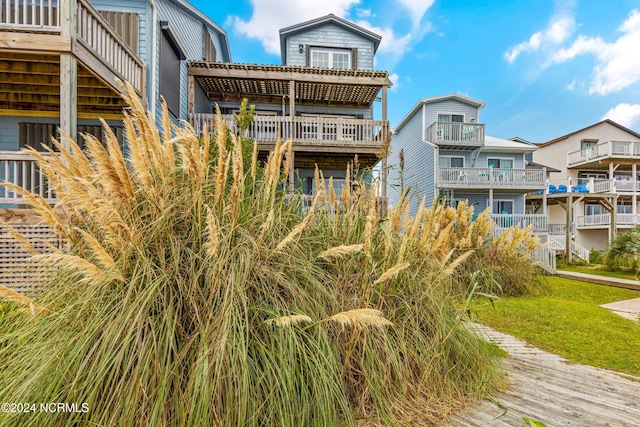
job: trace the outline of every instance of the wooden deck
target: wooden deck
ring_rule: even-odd
[[[559,356],[534,348],[515,338],[479,325],[472,325],[482,334],[502,347],[511,357],[504,360],[504,366],[507,371],[510,389],[495,396],[496,400],[511,409],[507,414],[500,418],[493,419],[502,412],[496,405],[488,401],[484,401],[466,412],[458,414],[448,422],[447,427],[486,427],[525,426],[521,414],[545,423],[547,427],[560,426],[588,426],[633,427],[640,425],[640,378],[588,366],[571,363]]]

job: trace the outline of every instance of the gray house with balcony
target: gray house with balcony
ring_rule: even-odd
[[[533,223],[536,231],[546,231],[546,217],[541,214],[530,214],[525,211],[525,194],[543,189],[546,181],[546,169],[529,167],[524,157],[537,149],[534,145],[485,135],[485,124],[481,123],[480,112],[485,103],[457,94],[421,99],[393,130],[391,141],[391,152],[388,162],[388,194],[391,205],[397,202],[402,192],[407,188],[411,199],[411,213],[415,213],[422,198],[426,198],[428,204],[438,197],[444,198],[448,204],[455,205],[462,200],[467,200],[479,213],[489,207],[496,226],[504,228],[518,223],[524,226]]]
[[[188,68],[192,88],[201,88],[208,97],[211,113],[217,103],[229,125],[233,126],[232,115],[244,97],[255,106],[255,118],[247,134],[258,144],[260,158],[265,158],[274,147],[278,136],[292,140],[294,160],[291,164],[290,187],[309,200],[315,193],[314,170],[317,165],[326,178],[332,178],[336,192],[342,191],[347,165],[356,159],[361,170],[368,170],[385,157],[390,135],[387,117],[387,88],[391,86],[387,71],[374,71],[374,57],[382,37],[335,15],[331,14],[285,28],[280,30],[280,37],[282,65],[231,64],[206,61],[189,61]],[[212,119],[212,114],[200,114],[190,109],[190,121],[198,132]],[[373,118],[373,104],[381,100],[381,118]],[[195,106],[195,92],[190,92],[189,106]],[[383,198],[386,190],[383,185],[380,191]],[[371,174],[364,174],[368,180]]]

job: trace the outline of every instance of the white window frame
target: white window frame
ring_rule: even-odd
[[[515,159],[510,157],[488,157],[487,160],[487,166],[488,168],[491,163],[492,165],[492,161],[498,160],[501,163],[506,160],[511,162],[511,168],[503,168],[506,169],[514,169],[515,163]],[[495,169],[493,170],[502,169],[502,163],[499,168],[495,166],[495,162],[493,168]]]
[[[511,210],[512,212],[508,214],[510,215],[514,215],[513,211],[515,210],[515,199],[493,199],[492,203],[498,203],[498,207],[500,208],[500,204],[504,202],[510,202],[511,204]],[[502,210],[503,209],[498,209],[501,211],[499,212],[494,212],[493,205],[490,207],[491,209],[492,214],[501,214]],[[487,207],[489,207],[489,200],[487,200]]]
[[[438,122],[457,123],[464,123],[466,122],[466,118],[464,113],[443,112],[437,112],[437,120]],[[462,121],[460,122],[454,122],[451,120],[453,116],[458,116],[462,117]],[[449,120],[440,120],[440,116],[449,116]]]
[[[598,203],[596,202],[586,202],[584,205],[584,216],[600,215],[606,213],[604,207]],[[594,208],[597,208],[597,212],[596,212]]]
[[[465,166],[465,157],[463,156],[447,155],[443,155],[445,156],[439,156],[439,159],[443,159],[447,159],[448,163],[448,165],[444,165],[444,166],[440,164],[440,160],[439,161],[438,163],[440,167],[450,168],[454,167],[458,168],[457,166],[451,166],[451,159],[462,159],[462,166],[460,167],[459,168],[464,168]]]
[[[352,53],[351,49],[332,48],[326,47],[317,47],[311,46],[309,53],[309,66],[316,68],[341,69],[352,69]],[[328,57],[327,66],[323,67],[314,64],[314,53],[327,53]],[[347,57],[347,67],[343,68],[344,67],[338,68],[334,66],[336,61],[335,54],[346,55]]]

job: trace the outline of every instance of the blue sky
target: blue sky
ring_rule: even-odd
[[[636,131],[640,131],[640,0],[587,1],[571,0],[514,0],[456,1],[434,0],[239,0],[232,2],[192,0],[193,4],[204,12],[227,31],[234,62],[280,64],[278,32],[281,28],[331,13],[352,21],[383,36],[376,58],[376,69],[389,71],[395,84],[389,94],[389,118],[393,128],[420,98],[457,93],[483,101],[488,105],[481,112],[480,121],[486,124],[488,135],[504,138],[518,136],[534,142],[543,142],[590,125],[608,117]]]

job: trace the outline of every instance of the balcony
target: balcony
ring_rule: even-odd
[[[577,229],[599,229],[608,228],[611,224],[611,216],[608,212],[604,214],[577,216]],[[616,228],[630,228],[640,224],[640,214],[616,213]]]
[[[11,110],[25,110],[45,112],[59,111],[62,80],[74,75],[75,65],[62,61],[63,57],[74,57],[77,61],[77,113],[120,115],[124,103],[121,99],[118,80],[129,81],[141,97],[146,92],[145,85],[146,65],[129,47],[88,0],[6,0],[1,3],[0,18],[0,72],[4,73],[3,86],[7,88],[0,93],[0,108]]]
[[[636,141],[609,141],[598,145],[569,153],[567,156],[567,163],[570,168],[576,167],[595,166],[601,163],[610,163],[618,161],[624,161],[635,160],[640,161],[640,142]]]
[[[427,133],[426,137],[429,142],[436,144],[443,148],[457,148],[464,149],[484,146],[485,136],[485,124],[450,122],[436,122],[427,128]]]
[[[514,226],[518,226],[521,228],[525,228],[530,225],[532,225],[532,232],[536,233],[541,232],[548,232],[549,225],[548,223],[548,215],[536,214],[492,214],[488,216],[494,223],[496,228],[500,233],[504,229]]]
[[[15,184],[43,197],[47,202],[52,204],[57,201],[48,180],[41,171],[34,158],[29,155],[20,152],[0,151],[0,184],[3,182],[9,182]],[[23,196],[7,188],[0,185],[0,205],[5,204],[24,204],[25,200]]]
[[[482,189],[494,188],[492,189],[532,190],[536,190],[545,188],[546,171],[542,169],[506,169],[484,168],[448,168],[442,167],[438,169],[438,181],[437,186],[441,188]]]
[[[381,150],[385,147],[389,137],[389,121],[358,119],[288,116],[255,116],[245,136],[251,138],[261,146],[274,146],[279,132],[283,140],[293,139],[294,146],[311,147],[367,149],[377,151]],[[194,113],[190,115],[190,122],[198,135],[202,135],[206,123],[210,133],[214,129],[215,115]],[[235,130],[235,122],[231,115],[222,115],[223,120],[231,130]]]

